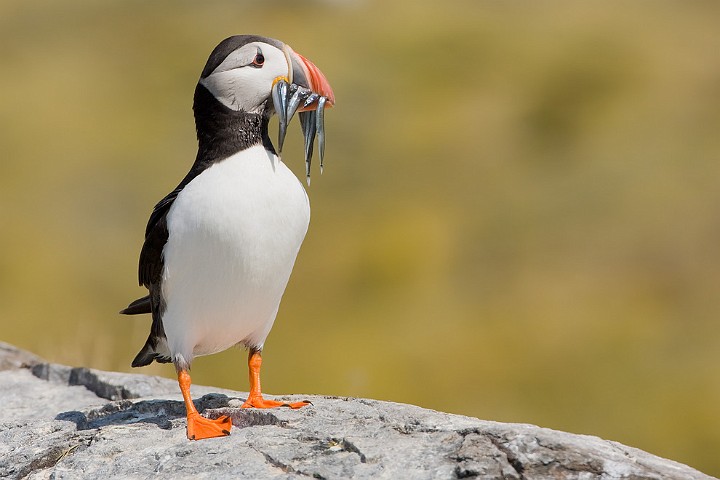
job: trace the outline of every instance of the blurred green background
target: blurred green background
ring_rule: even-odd
[[[136,285],[137,261],[146,221],[153,205],[176,185],[193,162],[196,146],[191,108],[194,85],[210,51],[225,36],[256,32],[281,39],[319,65],[335,89],[338,107],[328,112],[326,173],[312,176],[312,224],[265,351],[264,388],[269,394],[297,392],[372,397],[506,422],[524,422],[617,440],[720,476],[720,37],[720,2],[347,1],[52,1],[2,0],[0,7],[0,322],[0,338],[56,362],[125,371],[147,335],[150,318],[118,316],[117,311],[144,292]],[[194,362],[194,382],[246,390],[245,353],[233,350]],[[303,170],[299,125],[294,125],[283,158],[298,174]],[[174,377],[172,366],[152,366],[135,372]]]

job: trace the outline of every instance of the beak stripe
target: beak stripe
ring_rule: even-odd
[[[314,92],[319,94],[319,95],[327,98],[328,107],[334,105],[335,99],[333,91],[329,83],[322,72],[310,61],[298,53],[294,54],[300,59],[302,67],[306,70],[306,74],[310,83],[310,89]]]

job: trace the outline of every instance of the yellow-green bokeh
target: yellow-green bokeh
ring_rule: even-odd
[[[279,38],[320,65],[335,89],[338,107],[328,112],[326,174],[313,171],[311,227],[265,351],[264,388],[271,393],[295,392],[374,397],[501,421],[524,422],[621,441],[720,476],[720,56],[720,5],[716,2],[347,1],[42,1],[4,0],[0,5],[0,339],[29,349],[55,362],[125,371],[146,337],[150,319],[122,317],[115,312],[144,292],[136,285],[136,267],[144,226],[152,206],[181,180],[196,152],[190,100],[198,75],[213,45],[233,33],[257,33]],[[246,390],[245,353],[234,350],[197,360],[193,368],[195,382]],[[294,125],[283,154],[295,172],[302,172],[300,126]],[[139,372],[172,376],[172,367],[155,366]]]

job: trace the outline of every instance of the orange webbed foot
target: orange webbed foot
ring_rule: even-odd
[[[227,416],[223,416],[217,419],[209,419],[204,417],[197,413],[192,413],[187,415],[187,437],[191,440],[198,440],[210,438],[226,436],[230,435],[230,431],[232,426],[232,420]]]
[[[256,349],[251,349],[249,353],[248,359],[250,390],[248,398],[241,408],[256,408],[265,409],[279,407],[287,407],[293,409],[299,409],[312,403],[306,401],[290,403],[271,400],[267,400],[262,397],[260,381],[260,372],[262,361],[260,350]]]
[[[291,403],[272,400],[265,400],[262,396],[256,395],[255,396],[251,395],[240,408],[255,408],[264,409],[280,407],[285,407],[293,409],[298,409],[311,404],[311,402],[304,401]]]

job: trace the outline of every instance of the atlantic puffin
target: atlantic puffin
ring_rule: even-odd
[[[152,325],[146,342],[131,364],[135,368],[155,362],[174,364],[187,413],[187,437],[193,440],[229,435],[232,423],[228,416],[213,420],[200,416],[190,396],[190,368],[194,357],[216,353],[237,345],[248,348],[250,392],[242,408],[303,407],[309,402],[286,403],[262,398],[260,378],[262,348],[274,322],[297,255],[309,226],[310,210],[308,196],[300,180],[286,166],[279,156],[289,121],[298,111],[305,140],[306,175],[309,183],[310,163],[316,135],[321,163],[324,149],[324,109],[335,104],[333,91],[324,75],[314,64],[279,40],[255,35],[236,35],[221,41],[210,54],[195,89],[193,107],[198,143],[197,158],[180,184],[154,207],[147,225],[139,262],[139,282],[149,293],[120,312],[129,315],[152,313]],[[279,118],[278,152],[273,146],[268,133],[269,120],[276,112]]]

